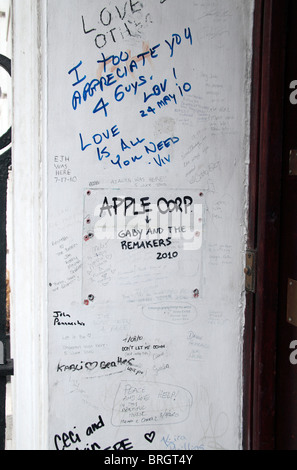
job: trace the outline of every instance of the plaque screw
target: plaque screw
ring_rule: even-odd
[[[193,292],[194,296],[194,298],[198,298],[199,296],[199,289],[195,289]]]

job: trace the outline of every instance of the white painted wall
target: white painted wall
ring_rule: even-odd
[[[15,448],[85,448],[95,443],[103,449],[127,438],[134,449],[174,450],[185,445],[191,449],[241,449],[242,416],[242,338],[245,302],[243,270],[246,235],[251,47],[253,3],[235,0],[187,1],[168,0],[144,5],[140,2],[73,0],[70,5],[66,0],[14,2],[14,262],[13,287],[15,381]],[[126,251],[128,237],[99,240],[100,210],[105,197],[110,201],[115,195],[119,197],[147,197],[152,204],[161,198],[192,197],[195,217],[195,236],[202,242],[185,246],[184,240],[174,240],[171,245],[177,258],[157,260],[158,252],[168,252],[162,247]],[[109,76],[110,85],[98,94],[98,88],[88,95],[82,93],[85,84],[104,75],[97,62],[98,58],[128,53],[134,58],[148,46],[157,46],[148,62],[138,61],[133,74]],[[168,106],[157,106],[158,96],[144,100],[158,82],[171,97]],[[174,137],[169,149],[161,146],[156,160],[144,147]],[[93,112],[100,97],[109,103],[108,111]],[[79,435],[78,443],[63,442],[63,434],[72,432]],[[188,237],[192,232],[188,222],[174,220],[174,227],[184,226]],[[102,424],[92,436],[87,436],[86,430],[94,422]],[[141,214],[132,221],[143,229],[148,228]],[[81,104],[74,110],[73,97],[81,93]],[[100,136],[111,132],[104,151]],[[119,92],[125,91],[125,99],[117,100],[115,90],[120,84]],[[124,144],[137,143],[131,156]],[[168,229],[169,220],[162,221],[155,228]],[[108,63],[105,75],[118,73]],[[149,224],[161,212],[154,208]],[[138,81],[138,89],[123,88]],[[181,95],[178,85],[189,84]],[[154,113],[147,112],[148,103],[154,107]],[[95,236],[86,241],[90,228]],[[137,241],[144,242],[143,231]],[[193,294],[199,288],[199,298]]]

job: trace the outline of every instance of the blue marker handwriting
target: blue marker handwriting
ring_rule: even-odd
[[[204,450],[204,446],[199,444],[194,444],[194,445],[190,443],[188,438],[183,435],[166,435],[168,436],[163,436],[161,440],[161,443],[165,444],[166,448],[166,450],[180,450],[185,451],[200,450]]]
[[[177,137],[170,137],[164,140],[158,142],[148,141],[147,139],[138,137],[131,139],[125,139],[121,136],[121,132],[116,124],[111,128],[99,133],[95,133],[92,137],[85,138],[82,133],[79,134],[80,150],[84,152],[91,147],[95,147],[97,160],[100,162],[108,160],[112,165],[122,170],[143,159],[148,164],[154,163],[159,167],[166,165],[171,162],[171,157],[168,153],[169,149],[176,145],[181,140]],[[119,151],[114,152],[113,156],[109,148],[108,142],[118,140],[114,143],[118,146]],[[137,150],[137,155],[134,154]]]
[[[131,51],[125,52],[121,51],[118,55],[106,56],[101,52],[101,58],[97,61],[100,66],[99,69],[98,78],[88,79],[84,69],[83,61],[81,60],[72,68],[68,71],[68,75],[73,79],[72,86],[75,89],[72,96],[72,107],[75,112],[86,102],[94,98],[96,99],[96,104],[93,110],[93,115],[101,111],[108,117],[108,108],[110,105],[110,99],[114,102],[119,103],[126,99],[127,96],[135,96],[142,92],[143,86],[143,104],[156,98],[155,108],[149,105],[149,110],[145,109],[140,111],[142,117],[146,117],[151,110],[154,115],[157,110],[171,103],[177,104],[177,97],[175,93],[168,90],[168,77],[154,83],[154,79],[153,75],[148,76],[146,73],[147,65],[158,59],[162,50],[160,43],[151,48],[144,43],[143,52],[139,53],[135,57],[131,57]],[[170,58],[174,57],[176,49],[186,40],[191,46],[193,42],[190,28],[185,28],[183,36],[174,33],[169,41],[167,40],[163,43],[168,46]],[[192,88],[191,84],[187,82],[183,84],[176,83],[179,92],[178,96],[184,96],[184,93],[188,93]],[[121,81],[128,77],[128,73],[134,78],[132,82],[123,84]],[[113,94],[109,94],[108,102],[103,93],[109,88],[113,89]],[[138,70],[143,69],[144,73],[136,78],[133,76]],[[177,81],[176,69],[173,67],[173,77]],[[107,69],[111,65],[111,71]]]
[[[169,46],[170,52],[170,57],[174,57],[173,56],[175,52],[175,48],[176,44],[177,46],[181,45],[183,39],[182,38],[179,34],[172,34],[171,42],[165,40],[165,43]],[[193,43],[192,35],[191,30],[190,28],[185,28],[184,33],[185,39],[190,41],[191,46]]]

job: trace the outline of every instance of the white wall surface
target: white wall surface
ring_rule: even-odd
[[[24,405],[16,392],[16,447],[60,449],[111,448],[126,445],[134,449],[179,450],[241,448],[242,417],[242,338],[245,302],[243,273],[246,231],[251,47],[253,2],[230,0],[195,1],[157,0],[147,3],[126,1],[60,0],[41,2],[14,2],[14,90],[15,106],[14,223],[20,228],[15,235],[15,299],[16,391],[26,390],[29,401]],[[172,218],[163,215],[164,199],[177,201]],[[29,421],[32,431],[30,436],[24,431]],[[111,207],[111,201],[117,201],[119,208]],[[24,27],[28,33],[24,39],[21,34]],[[25,372],[21,366],[26,362],[29,369]]]

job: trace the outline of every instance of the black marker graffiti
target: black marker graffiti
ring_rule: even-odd
[[[94,41],[97,48],[102,49],[110,42],[115,43],[124,39],[125,36],[131,37],[139,35],[139,28],[143,25],[133,19],[135,14],[139,13],[143,8],[143,4],[139,1],[130,0],[125,2],[123,7],[116,6],[112,9],[108,10],[105,6],[98,14],[97,24],[99,23],[100,28],[107,28],[102,32],[96,35]],[[83,33],[87,35],[94,32],[97,32],[97,27],[88,24],[84,16],[82,16],[82,25]]]
[[[89,444],[82,444],[83,440],[75,425],[73,430],[68,432],[63,432],[61,435],[57,433],[54,437],[54,446],[57,451],[74,450],[89,450],[93,451],[100,450],[129,450],[133,449],[133,445],[128,438],[119,441],[113,445],[103,448],[96,442]],[[97,419],[99,420],[87,427],[85,434],[88,437],[92,436],[96,432],[105,427],[105,424],[101,415],[99,415]]]
[[[118,357],[117,360],[111,361],[105,361],[97,362],[99,361],[86,362],[82,361],[79,363],[67,365],[59,363],[57,366],[57,372],[61,373],[68,372],[72,372],[72,373],[81,371],[85,370],[86,371],[91,372],[98,368],[101,370],[107,370],[114,369],[125,366],[132,366],[132,362],[136,359],[132,358],[128,360],[129,359],[123,359],[122,357]]]
[[[145,214],[152,211],[151,204],[149,197],[139,198],[140,203],[137,203],[135,198],[130,197],[120,198],[114,196],[110,202],[107,197],[105,197],[101,206],[99,214],[99,217],[106,213],[110,216],[119,214],[120,210],[123,211],[123,216],[131,215],[135,216]],[[159,198],[156,205],[159,212],[164,215],[169,213],[178,212],[187,214],[189,208],[193,203],[193,199],[189,196],[182,197],[176,197],[175,199],[169,200],[163,197]]]
[[[153,432],[145,434],[145,436],[144,436],[147,441],[152,444],[156,436],[156,434],[153,430]]]
[[[82,30],[85,35],[88,35],[94,32],[94,43],[97,48],[102,49],[109,43],[116,43],[121,41],[126,37],[139,37],[142,29],[147,22],[152,22],[150,13],[141,16],[144,8],[144,3],[138,0],[126,0],[123,5],[116,5],[112,8],[105,7],[99,11],[94,24],[94,20],[92,17],[91,23],[86,19],[86,15],[82,15]],[[160,4],[164,4],[167,0],[160,0]]]
[[[54,323],[53,321],[54,326],[80,326],[84,327],[85,325],[85,323],[83,322],[78,320],[74,321],[71,320],[71,315],[61,311],[55,311],[54,310],[53,315]]]

